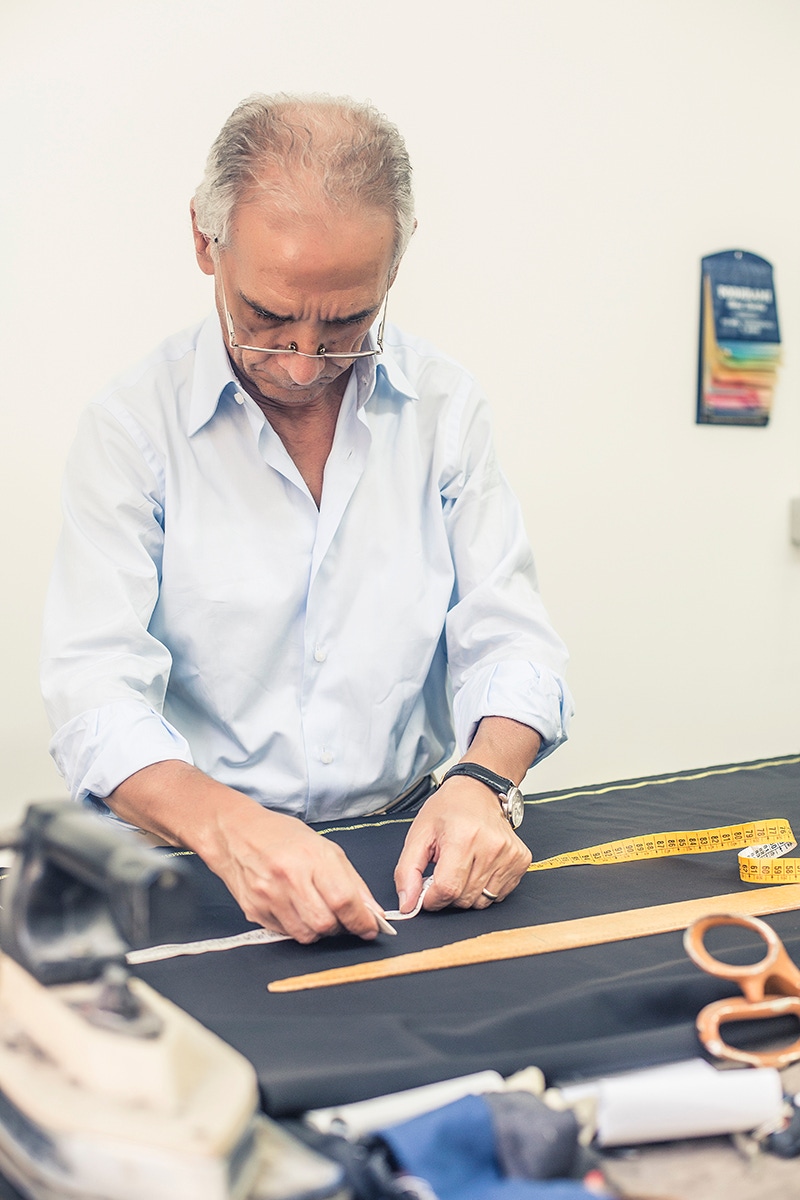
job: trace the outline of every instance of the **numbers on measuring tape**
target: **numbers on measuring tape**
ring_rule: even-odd
[[[575,865],[610,865],[663,857],[737,850],[740,877],[744,882],[773,883],[800,882],[800,859],[785,856],[797,845],[789,822],[781,817],[699,830],[670,831],[625,838],[559,854],[531,864],[529,871],[546,870]]]

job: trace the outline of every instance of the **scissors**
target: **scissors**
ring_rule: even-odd
[[[736,982],[744,995],[713,1002],[702,1009],[697,1018],[698,1035],[706,1048],[717,1057],[764,1067],[783,1067],[800,1059],[800,1038],[787,1048],[759,1053],[740,1050],[726,1043],[720,1032],[720,1026],[726,1022],[790,1015],[800,1019],[800,972],[789,956],[779,937],[772,928],[758,918],[723,914],[699,918],[686,929],[683,941],[686,952],[696,965],[711,975]],[[709,929],[725,925],[738,925],[758,933],[767,946],[765,956],[754,964],[740,966],[725,962],[711,955],[703,942]]]

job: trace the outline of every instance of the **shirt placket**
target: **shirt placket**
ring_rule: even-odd
[[[318,695],[322,691],[329,695],[333,683],[330,673],[343,671],[342,657],[336,654],[336,629],[340,626],[348,600],[348,580],[334,590],[315,586],[327,555],[346,516],[347,509],[364,471],[370,440],[368,427],[358,414],[351,413],[338,432],[326,467],[322,503],[317,518],[317,527],[311,563],[304,632],[304,670],[302,714],[309,785],[309,798],[341,789],[346,783],[343,761],[343,740],[345,730],[337,726],[330,708]]]

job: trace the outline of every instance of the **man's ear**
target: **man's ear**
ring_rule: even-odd
[[[190,207],[193,237],[197,262],[201,270],[207,275],[213,276],[215,272],[215,263],[211,251],[212,241],[210,237],[199,230],[193,200]]]

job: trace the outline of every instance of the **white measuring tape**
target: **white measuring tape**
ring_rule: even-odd
[[[257,928],[234,935],[212,939],[207,939],[186,943],[173,943],[131,951],[126,954],[126,960],[129,965],[148,963],[185,955],[195,955],[231,949],[244,946],[291,940],[291,936],[267,929]],[[424,880],[420,895],[414,908],[407,913],[402,913],[398,910],[385,911],[386,921],[396,921],[412,919],[421,911],[424,896],[434,877],[430,876]]]
[[[737,850],[740,877],[743,882],[758,884],[786,884],[800,881],[800,858],[785,857],[797,844],[789,822],[782,817],[727,826],[649,834],[603,843],[580,850],[565,852],[531,864],[529,871],[545,870],[577,865],[603,866],[663,857]],[[193,955],[292,939],[287,935],[259,927],[231,936],[185,943],[168,944],[129,952],[126,956],[127,963],[134,965],[185,955]],[[388,921],[410,920],[420,911],[425,893],[433,877],[425,878],[416,906],[408,913],[388,910],[385,915]]]

